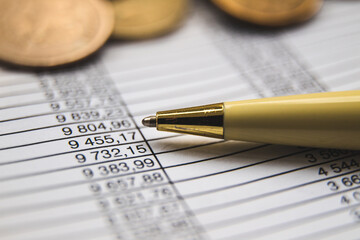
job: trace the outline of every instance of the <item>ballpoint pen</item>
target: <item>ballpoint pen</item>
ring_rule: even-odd
[[[329,92],[277,97],[229,102],[157,112],[155,116],[143,118],[143,125],[150,127],[156,127],[156,130],[205,136],[230,140],[238,140],[263,143],[291,145],[310,147],[331,148],[360,150],[360,90],[353,91]]]

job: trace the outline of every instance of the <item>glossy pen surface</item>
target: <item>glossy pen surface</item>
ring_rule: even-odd
[[[279,97],[224,103],[224,138],[227,139],[279,144],[318,147],[353,149],[360,149],[360,91],[346,91],[344,92],[333,92]]]

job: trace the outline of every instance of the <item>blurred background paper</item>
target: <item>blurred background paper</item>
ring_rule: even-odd
[[[5,240],[44,239],[273,239],[356,239],[360,234],[360,158],[357,152],[341,150],[314,149],[217,140],[155,131],[141,126],[141,118],[160,110],[234,100],[314,92],[360,89],[360,1],[325,1],[323,8],[316,17],[306,23],[290,28],[275,29],[261,28],[235,21],[225,16],[205,1],[194,2],[184,26],[171,34],[153,40],[130,42],[110,42],[98,54],[82,64],[58,70],[33,72],[4,67],[0,69],[0,225],[0,238]]]

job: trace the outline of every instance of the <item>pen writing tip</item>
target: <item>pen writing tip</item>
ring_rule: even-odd
[[[149,117],[145,117],[142,121],[142,123],[144,126],[151,127],[156,127],[156,116],[147,116]]]

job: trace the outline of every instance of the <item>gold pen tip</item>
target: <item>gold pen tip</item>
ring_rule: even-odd
[[[156,116],[147,116],[149,117],[145,117],[142,121],[142,123],[144,126],[151,127],[156,127]]]

